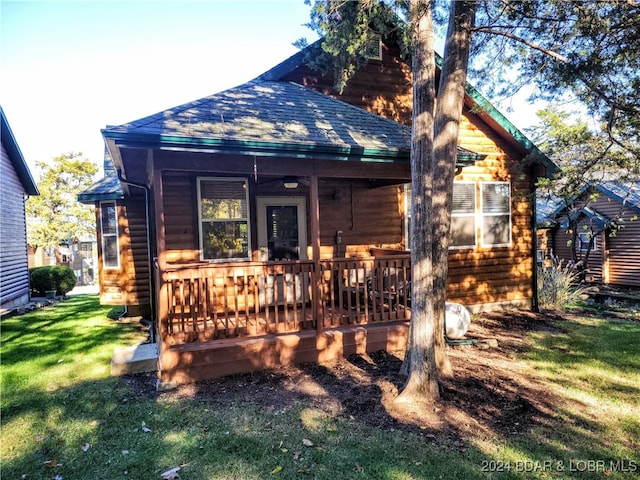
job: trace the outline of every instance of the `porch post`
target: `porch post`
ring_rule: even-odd
[[[320,234],[319,201],[318,175],[310,175],[310,228],[312,247],[312,257],[314,261],[313,288],[313,315],[316,321],[316,330],[318,333],[323,331],[324,327],[324,321],[322,317],[322,277],[320,269]]]
[[[156,169],[153,160],[153,153],[150,149],[148,153],[151,160],[152,167],[151,172],[151,182],[153,190],[153,198],[156,242],[156,255],[150,268],[151,268],[150,275],[155,275],[156,281],[156,292],[152,292],[156,297],[156,316],[158,327],[159,337],[159,369],[158,373],[162,382],[163,359],[163,355],[167,350],[169,346],[165,343],[167,336],[166,323],[168,316],[168,296],[167,287],[163,279],[163,274],[166,269],[166,253],[163,196],[162,174],[161,170]]]

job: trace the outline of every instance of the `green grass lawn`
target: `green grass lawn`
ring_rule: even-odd
[[[301,403],[287,409],[266,410],[248,402],[238,401],[223,409],[190,395],[137,395],[126,380],[109,377],[109,363],[114,346],[137,343],[142,333],[133,326],[119,323],[107,318],[108,308],[100,307],[96,296],[71,297],[52,308],[1,320],[1,403],[2,425],[0,453],[2,479],[160,479],[163,472],[179,466],[179,479],[341,479],[610,478],[632,479],[640,476],[640,322],[605,321],[579,317],[557,322],[558,331],[532,331],[529,349],[514,356],[513,363],[535,373],[535,380],[552,392],[543,399],[551,412],[545,422],[518,436],[476,435],[462,448],[432,441],[430,436],[380,430],[346,416],[334,415]]]

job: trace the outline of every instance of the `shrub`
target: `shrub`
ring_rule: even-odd
[[[570,264],[563,265],[563,261],[556,258],[555,257],[550,265],[543,266],[538,268],[538,284],[539,300],[541,305],[548,308],[562,308],[581,299],[585,291],[579,284],[579,280],[580,272]]]
[[[59,265],[38,267],[30,269],[30,282],[32,291],[36,293],[43,294],[49,290],[56,290],[56,295],[65,295],[74,288],[77,280],[76,276],[72,269],[66,266]]]

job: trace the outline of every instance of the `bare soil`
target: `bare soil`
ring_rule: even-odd
[[[333,416],[344,416],[386,431],[402,431],[426,435],[437,441],[463,448],[467,437],[482,435],[519,435],[529,431],[533,425],[546,422],[553,414],[555,395],[518,356],[527,348],[527,334],[532,331],[561,332],[551,320],[562,318],[552,313],[538,314],[527,312],[503,312],[474,316],[467,338],[496,339],[497,347],[482,349],[475,345],[448,346],[448,354],[453,372],[452,377],[440,379],[440,400],[425,407],[409,408],[394,401],[403,385],[404,379],[399,374],[404,352],[376,352],[366,356],[356,355],[326,365],[308,364],[244,374],[183,386],[171,391],[155,392],[155,376],[128,377],[124,381],[139,394],[159,397],[194,398],[208,403],[214,408],[224,408],[232,405],[249,404],[268,412],[281,411],[299,405],[320,409]]]

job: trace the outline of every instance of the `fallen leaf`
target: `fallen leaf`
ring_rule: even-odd
[[[128,455],[129,453],[129,451],[127,450],[122,450],[122,454],[124,455]]]
[[[149,428],[145,426],[143,426],[142,429],[143,432],[148,433],[152,432],[153,431]]]
[[[304,438],[302,441],[302,442],[306,447],[310,447],[314,446],[314,444],[311,440]]]
[[[271,471],[271,475],[274,475],[278,473],[283,470],[283,467],[279,465],[278,465]]]
[[[177,466],[161,474],[161,477],[165,480],[174,480],[178,478],[180,478],[178,473],[177,472],[181,469],[179,468],[181,467]]]
[[[302,458],[302,452],[300,451],[296,451],[294,452],[293,453],[293,458],[294,460],[298,460],[298,459]]]
[[[55,460],[48,460],[44,462],[44,465],[50,468],[56,467],[58,464],[59,463]]]
[[[90,448],[90,444],[88,443],[84,443],[81,447],[81,448],[83,452],[87,452]]]

